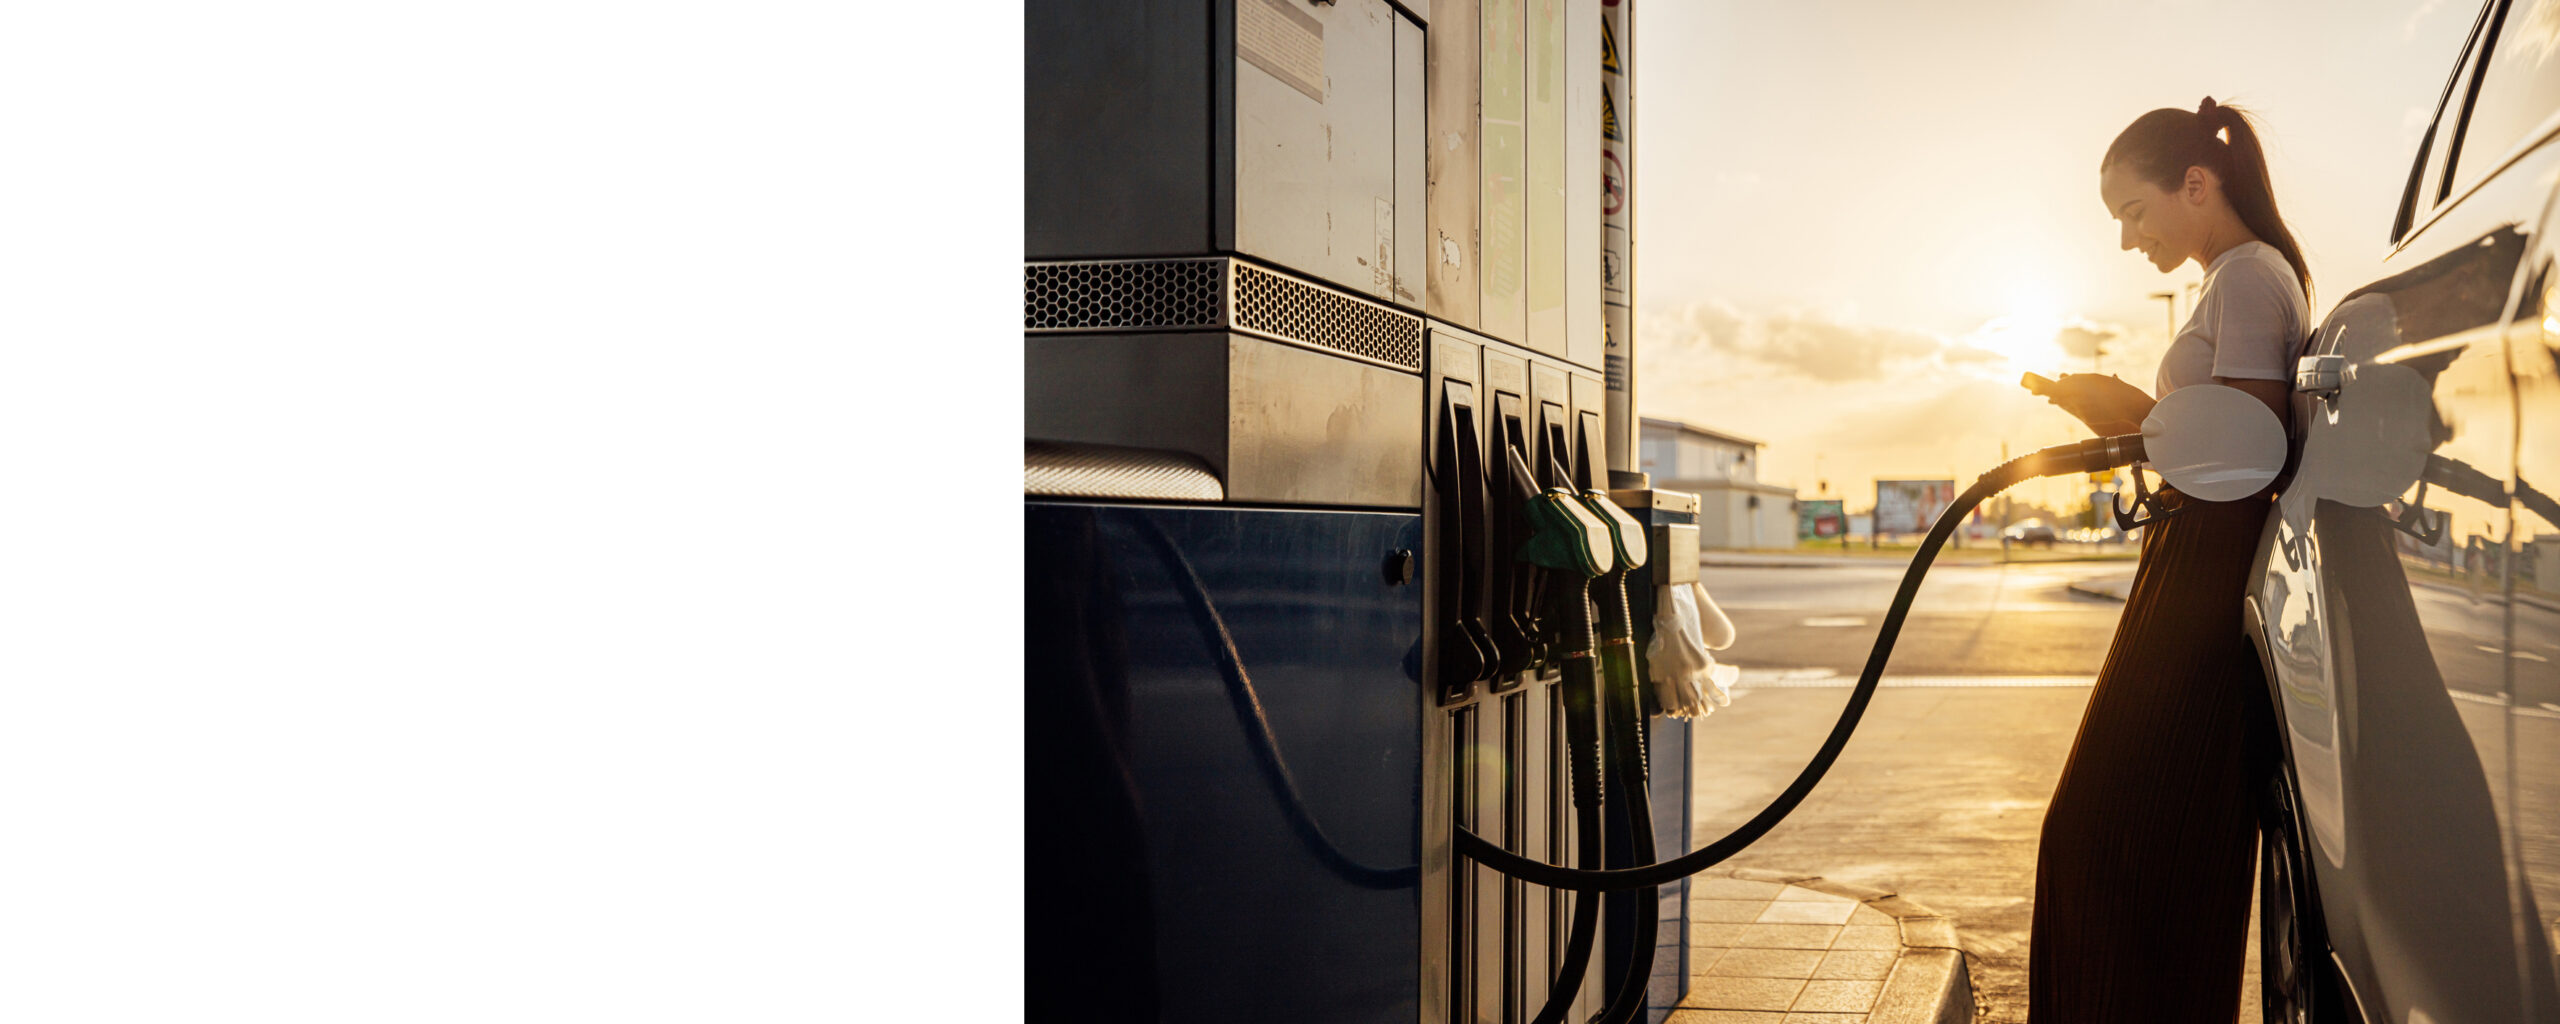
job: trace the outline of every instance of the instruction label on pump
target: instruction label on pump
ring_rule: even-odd
[[[1320,103],[1325,101],[1323,24],[1305,11],[1297,9],[1294,0],[1237,0],[1236,40],[1238,56]]]

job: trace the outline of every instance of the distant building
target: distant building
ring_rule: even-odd
[[[1651,475],[1655,487],[1697,493],[1700,498],[1701,546],[1713,548],[1784,548],[1796,545],[1798,524],[1794,488],[1758,482],[1758,451],[1765,443],[1677,421],[1642,418],[1638,469]]]

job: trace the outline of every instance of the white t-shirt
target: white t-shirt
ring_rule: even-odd
[[[2309,333],[2309,305],[2294,270],[2281,253],[2262,241],[2252,241],[2227,250],[2207,268],[2197,304],[2165,354],[2157,371],[2155,398],[2163,397],[2178,388],[2212,382],[2215,377],[2291,381],[2295,349]]]

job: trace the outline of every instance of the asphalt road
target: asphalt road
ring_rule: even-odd
[[[2066,586],[2075,579],[2130,573],[2131,562],[1935,566],[1918,592],[1888,668],[1889,674],[1920,676],[2090,676],[2097,672],[2122,606],[2120,602],[2071,591]],[[1854,677],[1863,667],[1905,568],[1902,564],[1862,562],[1821,568],[1706,565],[1700,579],[1710,595],[1735,623],[1737,643],[1718,658],[1746,669],[1828,669]]]
[[[1790,818],[1725,866],[1813,874],[1891,890],[1954,917],[1976,991],[1978,1021],[2023,1022],[2036,845],[2045,808],[2076,730],[2122,605],[2068,590],[2073,579],[2131,573],[2131,562],[1944,566],[1934,570],[1919,595],[1881,689],[1839,762]],[[1903,568],[1897,563],[1811,567],[1707,565],[1701,579],[1736,625],[1737,643],[1718,657],[1746,670],[1731,704],[1696,725],[1694,842],[1711,841],[1747,819],[1793,779],[1832,727],[1865,660]],[[2259,1021],[2253,929],[2241,1022]]]

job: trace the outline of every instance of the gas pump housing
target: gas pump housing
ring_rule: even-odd
[[[1602,1],[1447,0],[1411,6],[1380,0],[1049,0],[1026,7],[1025,205],[1026,683],[1032,691],[1028,903],[1033,996],[1150,1011],[1164,1019],[1526,1021],[1545,1000],[1564,941],[1568,898],[1456,858],[1451,828],[1462,826],[1517,852],[1564,864],[1574,850],[1555,671],[1531,659],[1520,624],[1534,598],[1511,558],[1521,540],[1497,488],[1513,450],[1554,485],[1605,490],[1633,422],[1613,424],[1604,355],[1602,142],[1633,132],[1625,95],[1605,126],[1603,54],[1630,55],[1622,11]],[[1655,719],[1655,822],[1686,836],[1686,723]],[[1685,945],[1685,887],[1665,888],[1661,950]],[[1594,1013],[1629,943],[1587,974],[1575,1012]],[[1685,967],[1654,992],[1655,1020],[1679,999]]]

